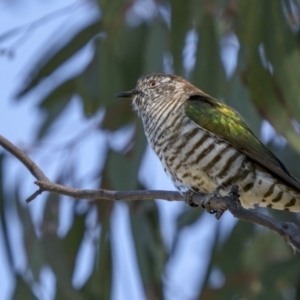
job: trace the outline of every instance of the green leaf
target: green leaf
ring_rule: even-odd
[[[177,230],[181,230],[186,227],[192,225],[198,220],[201,215],[203,211],[203,210],[199,208],[199,209],[188,208],[180,214],[177,218]]]
[[[57,236],[58,220],[59,198],[58,194],[50,194],[47,200],[45,209],[45,213],[42,226],[43,230],[42,243],[47,260],[50,266],[56,277],[57,287],[61,294],[63,294],[66,299],[83,300],[83,296],[72,286],[72,278],[74,266],[73,263],[73,257],[69,258],[63,241]]]
[[[71,79],[63,83],[59,86],[43,99],[40,105],[40,109],[46,112],[46,116],[39,128],[37,136],[37,139],[42,139],[48,132],[48,131],[55,121],[65,109],[70,101],[75,91],[75,80]]]
[[[0,227],[2,231],[3,237],[4,242],[3,247],[5,249],[9,264],[11,269],[14,269],[14,266],[12,252],[11,246],[9,240],[9,229],[8,231],[9,224],[7,224],[7,220],[6,216],[7,212],[11,206],[4,200],[7,199],[7,195],[4,194],[3,183],[3,175],[4,171],[3,162],[5,155],[1,153],[0,154],[0,223]]]
[[[77,89],[83,100],[86,115],[90,117],[100,107],[105,107],[106,112],[103,127],[111,129],[116,129],[133,121],[136,117],[133,112],[129,101],[123,101],[115,97],[115,93],[125,90],[132,89],[135,85],[137,79],[141,74],[143,63],[144,48],[148,30],[147,26],[143,24],[137,27],[130,27],[125,25],[117,31],[117,32],[103,40],[97,42],[97,44],[95,56],[81,76],[77,79]]]
[[[196,64],[192,74],[192,80],[194,84],[207,93],[216,98],[218,98],[224,94],[227,82],[223,65],[221,61],[219,43],[220,45],[220,34],[217,29],[217,23],[213,16],[211,12],[207,11],[203,14],[203,18],[200,23],[198,31],[199,35],[198,47],[196,55]]]
[[[73,269],[72,273],[74,273],[75,264],[79,249],[83,240],[85,232],[85,224],[86,214],[80,215],[76,214],[75,209],[74,211],[74,219],[73,224],[71,228],[62,242],[67,256],[68,258],[68,263]]]
[[[300,91],[300,70],[298,67],[300,64],[300,48],[297,44],[296,36],[288,24],[283,12],[282,5],[282,1],[275,0],[277,1],[272,1],[272,5],[267,4],[269,8],[264,12],[266,13],[265,18],[269,21],[264,25],[268,26],[264,38],[264,46],[267,58],[273,66],[273,74],[280,90],[286,100],[286,110],[300,122],[300,103],[299,99]]]
[[[250,247],[245,248],[243,254],[243,262],[245,269],[255,272],[261,272],[265,270],[271,264],[275,262],[281,262],[285,261],[293,256],[292,249],[278,236],[272,233],[268,230],[260,228],[257,232],[253,237],[251,241]],[[272,250],[276,248],[276,251]]]
[[[147,201],[136,201],[130,204],[130,217],[132,233],[134,241],[137,259],[144,288],[145,294],[147,299],[164,299],[163,290],[162,279],[161,277],[163,273],[168,256],[163,241],[160,231],[158,209],[156,203],[152,200]]]
[[[268,146],[271,150],[286,166],[291,173],[292,174],[298,178],[300,178],[300,171],[298,162],[300,161],[300,158],[298,153],[288,145],[284,147],[275,147],[277,146],[270,143]],[[287,214],[290,215],[292,214]]]
[[[22,299],[31,300],[35,300],[37,299],[35,295],[33,293],[31,289],[28,285],[20,275],[16,275],[16,286],[13,295],[11,299],[14,300],[24,300]]]
[[[15,202],[19,218],[22,225],[23,232],[22,241],[24,245],[27,256],[28,264],[33,276],[34,280],[38,283],[41,268],[47,263],[45,259],[43,247],[39,239],[36,235],[35,229],[27,206],[23,207],[20,203],[19,191],[16,188]]]
[[[104,44],[103,44],[99,59],[100,68],[100,80],[101,100],[106,106],[106,113],[103,126],[109,129],[116,129],[135,120],[136,116],[132,110],[132,107],[130,101],[125,101],[115,97],[115,94],[121,91],[129,90],[135,87],[137,79],[142,73],[146,39],[148,31],[147,25],[143,24],[134,28],[125,26],[113,37]]]
[[[244,79],[250,91],[252,99],[261,115],[268,120],[280,134],[284,136],[295,150],[300,154],[300,136],[296,131],[292,119],[297,117],[298,106],[295,101],[296,94],[300,86],[294,83],[300,79],[297,71],[291,75],[292,65],[298,63],[299,55],[299,51],[295,49],[296,45],[295,38],[287,27],[286,21],[282,15],[281,1],[276,0],[272,1],[271,7],[269,1],[255,1],[241,1],[239,7],[241,14],[239,20],[241,26],[237,32],[241,42],[241,49],[240,53],[246,57],[246,65],[244,73]],[[262,53],[264,49],[266,58],[263,58]],[[271,60],[272,65],[270,67],[268,59]],[[281,26],[277,23],[280,22]]]
[[[107,175],[107,179],[112,189],[117,190],[133,190],[137,188],[138,184],[138,171],[140,167],[141,160],[144,153],[146,144],[146,140],[143,128],[140,122],[136,122],[136,130],[134,140],[134,145],[129,151],[124,154],[112,151],[108,153],[107,161],[107,165],[105,171]]]
[[[247,88],[243,85],[240,76],[237,70],[230,80],[230,87],[228,95],[226,95],[224,102],[232,107],[237,111],[238,111],[243,118],[246,122],[246,123],[251,129],[258,137],[260,136],[261,124],[261,118],[258,113],[255,107],[251,101],[249,92]]]
[[[121,75],[119,66],[116,63],[112,47],[103,40],[97,42],[97,47],[95,55],[93,59],[89,64],[83,74],[78,78],[76,83],[78,92],[83,101],[85,113],[88,116],[93,115],[98,108],[106,104],[111,105],[116,101],[114,96],[118,87],[123,86],[122,82],[123,80]]]
[[[120,20],[123,20],[124,14],[126,13],[126,9],[127,9],[133,4],[129,2],[131,1],[117,0],[112,1],[108,0],[97,0],[100,6],[101,12],[103,15],[103,23],[106,30],[110,31],[114,31],[119,23]]]
[[[295,292],[295,287],[298,287],[297,276],[299,279],[299,268],[298,268],[300,261],[299,257],[293,257],[290,259],[282,259],[278,261],[273,261],[268,263],[264,269],[262,273],[261,279],[262,289],[261,296],[264,296],[271,291],[273,291],[275,298],[279,290],[284,291],[287,297],[282,298],[285,299],[298,299],[294,298]]]
[[[100,32],[101,28],[101,23],[98,19],[92,23],[78,32],[59,49],[54,53],[52,49],[45,53],[39,61],[35,63],[35,67],[30,73],[28,81],[24,86],[18,93],[15,97],[19,98],[23,96],[31,90],[38,85],[41,80],[50,75],[60,66],[74,54],[86,45],[94,36]]]
[[[172,247],[172,253],[174,253],[175,252],[180,241],[180,236],[182,232],[182,230],[194,224],[195,224],[195,222],[199,220],[199,219],[202,215],[204,209],[200,209],[188,208],[187,209],[182,212],[182,213],[178,215],[176,222],[176,224],[177,228]]]
[[[245,299],[249,299],[250,279],[254,279],[252,272],[244,268],[243,264],[244,254],[247,249],[252,246],[251,239],[254,232],[254,227],[252,224],[244,222],[238,222],[227,239],[217,248],[211,259],[209,271],[214,269],[212,268],[218,268],[224,277],[225,283],[221,288],[213,288],[209,286],[209,280],[206,281],[201,294],[201,299],[230,299],[234,296],[238,299],[245,297]],[[208,279],[211,274],[208,274],[207,277]]]
[[[213,262],[220,267],[225,274],[231,274],[235,272],[240,269],[243,258],[246,249],[251,246],[250,242],[254,232],[254,225],[249,223],[243,222],[238,222],[233,229],[229,237],[228,238],[219,249]],[[223,259],[223,257],[232,257],[233,254],[235,258],[231,260],[229,259]]]
[[[98,258],[95,265],[92,275],[82,289],[82,293],[86,296],[86,299],[96,300],[100,299],[101,300],[111,299],[112,282],[113,274],[112,275],[113,269],[112,253],[111,242],[111,234],[108,217],[102,224],[101,231],[101,235],[98,247]]]
[[[193,24],[192,20],[190,16],[190,9],[191,1],[183,1],[171,0],[171,23],[170,42],[170,46],[173,57],[173,61],[174,67],[175,72],[179,74],[184,74],[183,70],[182,59],[183,50],[185,43],[186,35],[189,29],[191,29]]]
[[[166,23],[165,25],[158,17],[152,23],[148,31],[148,35],[147,39],[145,43],[144,56],[144,60],[143,73],[146,74],[154,72],[163,72],[163,59],[166,51],[167,31]]]

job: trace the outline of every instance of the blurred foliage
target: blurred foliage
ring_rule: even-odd
[[[72,56],[89,44],[93,46],[94,56],[81,73],[59,82],[53,90],[40,101],[39,109],[46,114],[37,131],[36,140],[41,141],[47,136],[59,116],[66,108],[74,95],[79,96],[86,118],[93,117],[100,109],[104,114],[103,122],[95,129],[107,134],[117,131],[126,126],[134,126],[134,132],[123,149],[118,151],[107,144],[103,145],[106,156],[105,164],[98,167],[99,188],[114,189],[139,189],[144,188],[137,178],[146,145],[146,141],[141,124],[128,102],[114,98],[115,93],[133,88],[139,76],[152,72],[161,72],[173,70],[176,74],[186,77],[206,92],[221,99],[238,110],[256,134],[260,134],[262,118],[266,119],[288,141],[288,146],[278,148],[271,139],[269,146],[287,165],[295,176],[300,177],[300,138],[299,133],[300,107],[300,3],[295,0],[189,0],[185,1],[169,0],[146,1],[98,0],[94,5],[100,16],[61,42],[59,48],[51,47],[51,41],[39,59],[30,63],[28,77],[17,95],[19,99],[43,85],[44,79],[49,78]],[[18,185],[3,188],[3,163],[6,155],[0,155],[0,223],[9,265],[15,277],[15,287],[12,299],[38,299],[34,289],[39,283],[39,275],[43,266],[49,266],[55,275],[56,283],[55,299],[111,299],[115,273],[118,269],[113,258],[111,218],[116,203],[104,202],[89,203],[84,213],[78,212],[78,203],[74,202],[72,211],[74,222],[69,232],[64,237],[58,234],[58,219],[60,196],[49,194],[40,228],[34,228],[28,208],[20,203]],[[282,240],[270,232],[247,223],[238,222],[225,239],[221,236],[219,227],[209,229],[214,238],[210,247],[212,256],[203,258],[208,260],[208,267],[198,271],[205,274],[194,299],[300,299],[300,260]],[[165,277],[167,264],[178,247],[184,230],[192,230],[197,234],[196,222],[203,217],[202,210],[188,208],[178,215],[172,249],[167,248],[161,233],[160,212],[156,202],[150,200],[123,204],[128,207],[131,230],[137,264],[145,299],[166,299],[165,292],[166,284],[172,285]],[[77,256],[85,236],[92,235],[91,231],[98,237],[94,239],[95,251],[92,258],[94,265],[90,278],[79,290],[75,288],[72,280]],[[9,237],[9,215],[16,212],[23,227],[23,243],[27,259],[27,269],[22,273],[16,270],[12,250],[13,245]],[[86,215],[96,208],[98,214],[96,227],[92,230],[86,226]],[[273,215],[284,220],[300,221],[296,214],[270,211]],[[65,183],[64,170],[58,170],[60,183]],[[149,13],[139,15],[137,5]],[[188,51],[190,59],[189,68],[185,63]],[[236,60],[230,73],[228,65]],[[2,40],[9,37],[2,35]]]

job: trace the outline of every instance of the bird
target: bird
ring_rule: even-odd
[[[189,195],[196,193],[206,194],[209,200],[215,195],[226,196],[234,185],[238,187],[240,204],[245,208],[264,207],[295,212],[300,212],[300,181],[291,174],[284,165],[254,134],[238,112],[229,106],[205,93],[182,77],[173,74],[153,73],[139,78],[135,88],[129,91],[118,93],[116,97],[131,99],[133,108],[141,118],[146,136],[149,143],[161,162],[164,169],[180,192]],[[187,197],[187,203],[194,207],[191,197]]]

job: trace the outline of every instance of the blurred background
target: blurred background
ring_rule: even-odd
[[[261,139],[287,166],[291,173],[300,178],[300,4],[298,0],[188,0],[184,1],[170,0],[69,0],[65,1],[17,0],[1,0],[0,5],[0,75],[1,89],[0,112],[0,133],[28,154],[52,181],[78,188],[109,189],[116,190],[157,189],[174,190],[173,185],[164,173],[159,161],[147,144],[141,124],[128,101],[114,98],[116,93],[134,88],[138,77],[153,72],[163,72],[181,75],[206,92],[237,109],[251,128]],[[300,299],[300,257],[278,236],[266,229],[236,220],[227,212],[219,222],[200,208],[194,209],[184,204],[159,200],[121,202],[77,200],[45,192],[28,205],[24,200],[36,190],[33,177],[18,160],[0,148],[0,256],[1,300],[12,299],[114,299],[168,299],[192,300],[198,299]],[[259,209],[264,213],[299,224],[299,214]]]

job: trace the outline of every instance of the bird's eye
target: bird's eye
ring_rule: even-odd
[[[155,87],[159,84],[158,81],[154,80],[153,80],[149,82],[149,87]]]

